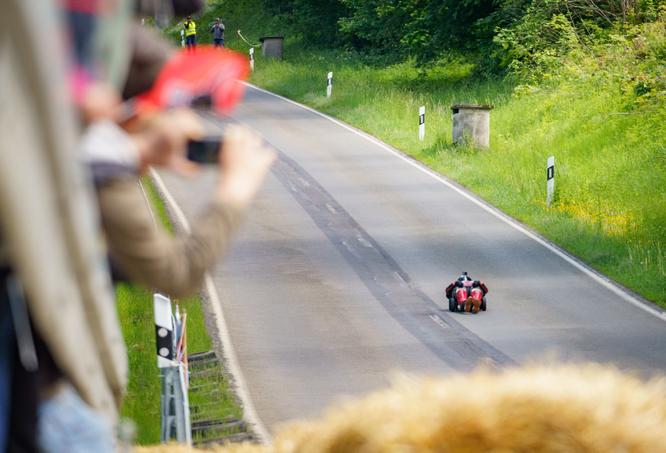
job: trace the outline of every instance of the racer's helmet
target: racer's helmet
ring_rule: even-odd
[[[469,278],[468,272],[462,272],[462,273],[458,279],[460,281],[470,281],[472,280],[470,276]]]

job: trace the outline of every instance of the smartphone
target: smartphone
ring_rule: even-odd
[[[219,157],[219,153],[221,149],[221,145],[223,140],[223,136],[208,136],[198,140],[188,140],[186,158],[191,161],[202,164],[217,164]]]

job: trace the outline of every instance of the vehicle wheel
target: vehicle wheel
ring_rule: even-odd
[[[457,310],[457,304],[454,298],[450,298],[449,301],[449,311],[454,312],[458,311]]]
[[[487,307],[486,305],[486,301],[485,296],[482,300],[480,307],[480,308],[482,311],[486,311]]]

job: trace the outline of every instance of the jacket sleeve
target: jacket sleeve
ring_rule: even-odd
[[[111,257],[121,270],[133,281],[141,283],[150,288],[174,297],[183,297],[196,293],[201,287],[205,273],[213,266],[228,248],[231,237],[242,219],[242,210],[218,201],[211,202],[193,225],[191,233],[181,232],[173,236],[160,225],[155,225],[137,177],[118,178],[97,188],[102,224]]]

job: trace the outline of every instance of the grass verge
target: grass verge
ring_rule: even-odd
[[[153,309],[151,292],[137,285],[119,284],[116,288],[116,297],[122,330],[127,346],[129,359],[130,377],[127,393],[122,409],[122,416],[132,419],[137,425],[137,443],[142,445],[160,442],[160,387],[159,374],[156,362]],[[187,311],[188,347],[189,354],[208,351],[212,348],[211,339],[207,332],[200,298],[196,296],[178,300],[181,310]],[[220,382],[218,378],[219,395],[212,400],[220,402],[215,412],[223,415],[240,417],[241,411],[233,396],[228,381]],[[152,183],[147,177],[142,182],[157,221],[170,231],[174,231],[166,209]],[[199,404],[204,397],[191,392],[191,404]]]

